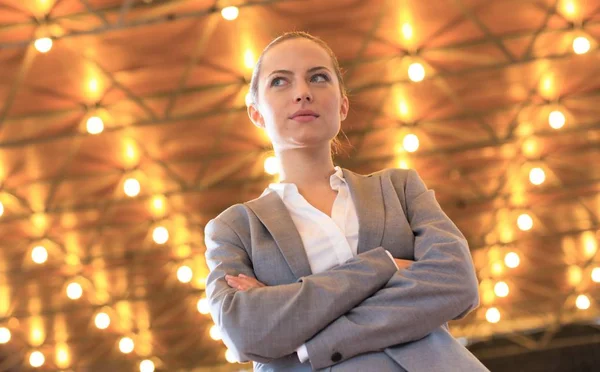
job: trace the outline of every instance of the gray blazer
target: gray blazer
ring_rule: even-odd
[[[309,371],[313,370],[356,371],[364,370],[424,372],[441,371],[488,371],[485,367],[449,333],[447,322],[462,318],[479,306],[478,284],[467,242],[460,231],[441,209],[432,190],[428,190],[416,170],[388,169],[366,176],[342,169],[358,213],[359,225],[358,255],[341,265],[321,273],[312,274],[301,238],[283,202],[276,193],[269,193],[257,199],[230,207],[208,223],[205,229],[206,261],[210,271],[205,285],[212,318],[221,329],[224,343],[241,362],[253,361],[256,371]],[[255,278],[268,286],[241,291],[231,288],[224,279],[225,274],[236,275],[241,273]],[[385,250],[397,258],[416,260],[409,269],[397,270]],[[294,351],[305,342],[311,362],[300,363]]]

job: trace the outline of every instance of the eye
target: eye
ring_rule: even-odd
[[[281,83],[285,81],[284,80],[282,77],[276,77],[271,80],[270,86],[281,86]]]
[[[311,77],[311,81],[322,82],[326,82],[330,81],[330,80],[329,76],[323,73],[320,73],[316,74]],[[318,79],[320,78],[321,80]]]

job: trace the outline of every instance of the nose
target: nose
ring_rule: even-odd
[[[308,102],[312,102],[313,98],[309,88],[307,84],[301,84],[303,83],[299,84],[298,85],[297,91],[295,97],[295,102],[298,103],[305,101]]]

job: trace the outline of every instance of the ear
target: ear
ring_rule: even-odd
[[[265,128],[264,119],[255,105],[256,104],[252,104],[247,107],[247,112],[250,119],[254,125],[258,127],[263,129]]]
[[[344,121],[346,119],[349,109],[349,100],[345,94],[342,99],[340,110],[340,115],[341,121]]]

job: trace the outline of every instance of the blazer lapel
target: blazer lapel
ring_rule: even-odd
[[[299,233],[285,205],[277,193],[271,192],[264,196],[245,204],[253,210],[256,215],[268,230],[284,257],[291,270],[297,279],[312,274],[308,258]]]
[[[376,175],[365,176],[354,173],[346,169],[342,168],[345,180],[347,181],[352,198],[356,208],[359,224],[359,235],[357,251],[359,254],[380,246],[382,242],[385,223],[385,210],[380,177]]]

